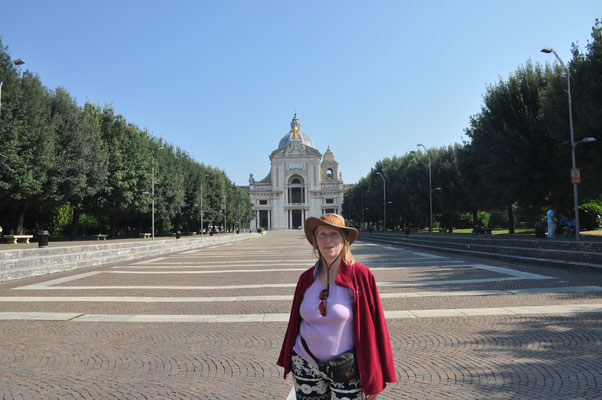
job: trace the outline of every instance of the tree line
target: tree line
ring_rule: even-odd
[[[503,222],[513,233],[517,216],[522,221],[534,222],[542,219],[546,208],[554,206],[570,215],[573,209],[572,185],[570,176],[571,158],[567,80],[564,68],[547,63],[543,66],[529,61],[505,78],[486,87],[481,110],[471,117],[465,132],[466,138],[462,144],[413,152],[381,160],[347,193],[342,212],[356,221],[361,221],[363,208],[364,221],[377,224],[383,221],[383,182],[379,172],[385,178],[387,203],[387,227],[429,226],[429,204],[428,167],[430,154],[433,189],[441,188],[432,192],[434,218],[439,225],[447,227],[472,227],[479,218],[479,211],[504,212]],[[570,72],[574,130],[577,167],[582,171],[579,192],[584,229],[602,225],[602,39],[602,23],[597,18],[584,52],[573,43],[572,58],[567,65]],[[597,138],[597,142],[579,143],[583,138]]]
[[[246,192],[231,182],[224,171],[193,160],[187,153],[127,121],[109,105],[101,106],[89,103],[80,107],[65,88],[51,90],[45,87],[38,76],[28,71],[21,73],[14,68],[7,48],[0,41],[0,76],[7,75],[2,85],[0,116],[0,153],[8,158],[0,168],[0,224],[6,233],[34,232],[40,229],[49,230],[53,234],[67,235],[73,240],[77,235],[107,232],[113,237],[151,231],[152,179],[154,169],[155,225],[159,235],[177,231],[191,232],[200,230],[202,202],[204,229],[216,225],[229,229],[247,225],[253,215],[252,205]]]

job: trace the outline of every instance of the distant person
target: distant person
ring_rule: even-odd
[[[550,207],[550,208],[547,212],[548,233],[548,238],[553,238],[556,226],[556,218],[554,212],[554,207]]]
[[[283,377],[292,372],[297,399],[311,400],[334,399],[359,399],[376,400],[378,394],[384,390],[387,382],[397,382],[389,335],[375,279],[369,268],[355,261],[349,249],[359,233],[357,229],[346,227],[344,218],[336,214],[326,214],[319,218],[311,217],[306,220],[304,226],[306,237],[319,257],[317,263],[300,275],[295,292],[288,325],[278,362],[284,369]]]
[[[559,217],[558,223],[556,228],[558,232],[557,234],[560,235],[564,233],[566,231],[568,234],[569,227],[568,222],[569,224],[569,218],[566,217],[563,213],[559,213],[560,219]]]

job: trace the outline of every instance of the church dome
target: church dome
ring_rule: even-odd
[[[279,143],[278,148],[282,148],[288,146],[292,140],[299,140],[306,146],[314,148],[313,144],[310,138],[304,133],[300,129],[300,124],[295,112],[293,119],[292,119],[291,123],[291,130],[286,134],[282,138]]]

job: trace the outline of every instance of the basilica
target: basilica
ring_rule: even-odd
[[[328,148],[323,156],[314,146],[308,135],[302,131],[299,120],[295,114],[292,120],[290,131],[281,138],[277,149],[270,154],[271,168],[266,177],[258,181],[250,174],[248,191],[255,213],[255,219],[250,222],[251,229],[263,228],[267,230],[300,229],[306,218],[311,216],[318,217],[326,213],[340,213],[343,200],[344,187],[342,177],[333,153]]]

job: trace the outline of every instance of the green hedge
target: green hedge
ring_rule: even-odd
[[[580,228],[582,230],[593,230],[602,228],[602,206],[595,203],[587,203],[579,206]]]

